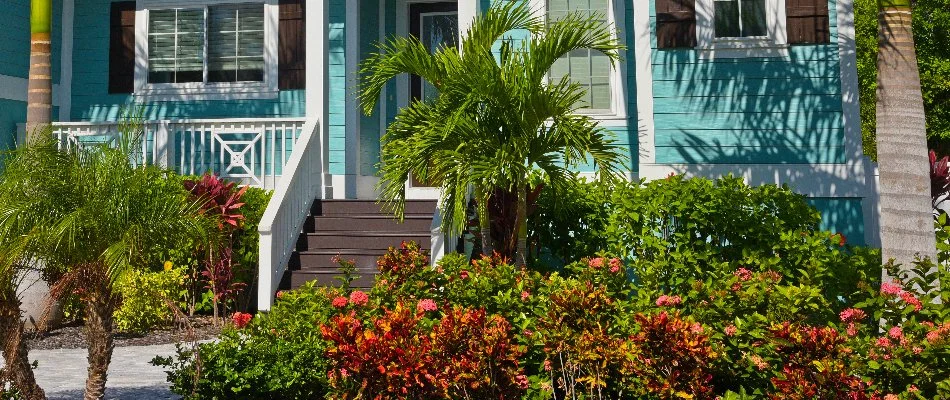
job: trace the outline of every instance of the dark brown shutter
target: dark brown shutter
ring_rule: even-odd
[[[830,42],[829,10],[827,0],[786,0],[787,28],[788,35],[787,39],[789,44],[818,44]]]
[[[696,46],[696,27],[695,0],[656,0],[656,6],[657,20],[656,24],[657,34],[657,42],[658,48],[681,48],[685,47],[690,48]]]
[[[279,20],[278,85],[280,90],[295,89],[305,89],[305,83],[305,0],[279,0]]]
[[[135,48],[135,17],[136,1],[131,1],[111,2],[110,18],[109,80],[108,87],[108,93],[132,93],[134,86]]]

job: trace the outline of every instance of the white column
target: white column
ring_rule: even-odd
[[[636,67],[635,71],[638,121],[641,128],[638,133],[638,146],[640,177],[644,176],[642,169],[645,164],[654,164],[656,160],[653,95],[651,31],[648,0],[626,0],[633,1],[633,33]]]
[[[465,32],[468,30],[472,23],[479,13],[478,5],[479,1],[477,0],[458,0],[458,16],[459,22],[460,38],[465,36]]]
[[[329,158],[328,135],[329,106],[328,102],[329,92],[329,78],[328,59],[329,39],[328,35],[329,19],[329,0],[309,0],[307,4],[305,17],[306,25],[306,114],[308,119],[315,119],[319,121],[319,131],[320,151],[319,160],[321,179],[323,183],[320,196],[324,198],[332,191],[329,178],[326,174],[328,167],[327,163]]]

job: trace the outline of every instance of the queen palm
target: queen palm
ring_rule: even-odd
[[[28,74],[27,113],[26,129],[31,141],[41,132],[41,128],[51,122],[52,114],[52,74],[51,51],[52,9],[52,0],[31,0],[31,16],[30,20],[31,34],[29,76]]]
[[[380,183],[381,195],[400,217],[406,196],[406,182],[410,175],[439,186],[441,190],[442,230],[449,234],[459,234],[465,228],[468,195],[475,195],[484,240],[489,219],[487,203],[492,193],[499,190],[517,193],[517,219],[505,232],[511,232],[517,242],[515,261],[522,264],[526,261],[527,211],[526,202],[530,174],[540,170],[547,190],[560,191],[573,182],[572,168],[591,161],[596,167],[600,178],[607,180],[619,177],[624,157],[613,144],[613,139],[589,117],[577,114],[585,91],[566,77],[557,81],[549,81],[548,73],[555,61],[574,50],[591,49],[602,52],[615,62],[622,47],[616,40],[612,29],[602,23],[597,15],[572,14],[548,24],[520,2],[506,2],[490,9],[475,21],[461,40],[461,49],[442,47],[431,53],[416,37],[392,39],[364,63],[361,99],[366,113],[371,113],[384,85],[399,74],[414,74],[429,82],[439,92],[434,98],[415,101],[398,113],[383,138],[381,157],[382,175]],[[503,38],[512,29],[530,32],[530,37],[516,45]],[[502,42],[499,52],[493,52],[493,45]]]
[[[183,246],[189,239],[204,240],[211,224],[200,212],[200,204],[191,200],[180,184],[168,179],[165,171],[149,166],[137,166],[132,163],[138,135],[126,133],[116,148],[99,145],[60,151],[51,134],[37,140],[32,145],[16,150],[0,180],[0,248],[20,243],[20,254],[5,257],[37,262],[43,265],[44,275],[52,281],[51,295],[56,299],[66,294],[77,294],[83,303],[89,362],[85,399],[102,398],[113,347],[113,312],[119,300],[112,284],[131,270],[157,264],[148,258],[160,250]],[[123,131],[138,132],[135,124],[129,124]]]
[[[926,141],[926,123],[911,23],[912,14],[910,0],[879,0],[879,19],[877,113],[877,148],[880,173],[881,233],[882,256],[885,260],[892,259],[909,266],[916,256],[935,258],[936,247],[931,209],[929,168]]]

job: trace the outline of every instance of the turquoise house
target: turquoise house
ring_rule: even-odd
[[[425,82],[406,76],[388,85],[373,116],[362,115],[356,93],[359,63],[386,37],[415,35],[430,46],[453,45],[472,20],[498,0],[54,0],[53,66],[55,134],[70,145],[113,140],[117,121],[129,110],[142,111],[147,124],[141,157],[191,175],[211,171],[246,183],[276,190],[262,224],[260,307],[266,309],[299,252],[298,241],[313,211],[314,200],[336,201],[374,200],[381,134],[401,106],[431,93]],[[711,177],[732,173],[754,184],[787,184],[804,195],[823,213],[825,227],[844,234],[851,243],[877,244],[875,166],[862,155],[858,105],[852,0],[523,0],[549,19],[571,11],[598,13],[617,28],[617,36],[628,47],[621,63],[612,67],[602,54],[588,51],[571,53],[551,70],[552,77],[567,75],[590,90],[585,111],[615,133],[630,156],[629,178],[657,179],[674,174]],[[25,118],[29,44],[29,4],[25,1],[9,2],[0,20],[0,108],[0,146],[13,146]],[[437,200],[438,190],[407,181],[410,199]],[[430,244],[436,256],[446,250],[447,241],[433,227]]]

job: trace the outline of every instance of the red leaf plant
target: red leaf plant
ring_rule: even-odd
[[[206,212],[220,217],[219,229],[224,230],[226,224],[231,229],[239,228],[244,217],[238,210],[245,204],[240,201],[248,187],[241,187],[235,191],[236,183],[223,180],[211,173],[203,175],[200,180],[187,180],[183,181],[184,188],[197,198],[203,200],[202,208]]]
[[[680,317],[678,313],[670,313],[663,311],[656,314],[638,314],[633,317],[641,328],[629,339],[638,347],[637,361],[632,375],[639,377],[649,393],[658,395],[662,398],[681,398],[710,399],[715,398],[714,389],[712,385],[712,365],[717,356],[702,325]]]
[[[335,316],[321,330],[323,337],[332,343],[326,353],[331,365],[328,377],[337,398],[344,399],[516,399],[521,398],[527,382],[518,361],[525,351],[515,344],[510,334],[511,325],[501,316],[487,316],[484,310],[453,308],[429,329],[424,312],[414,311],[414,307],[398,303],[394,310],[390,310],[368,323],[361,321],[354,312]]]

